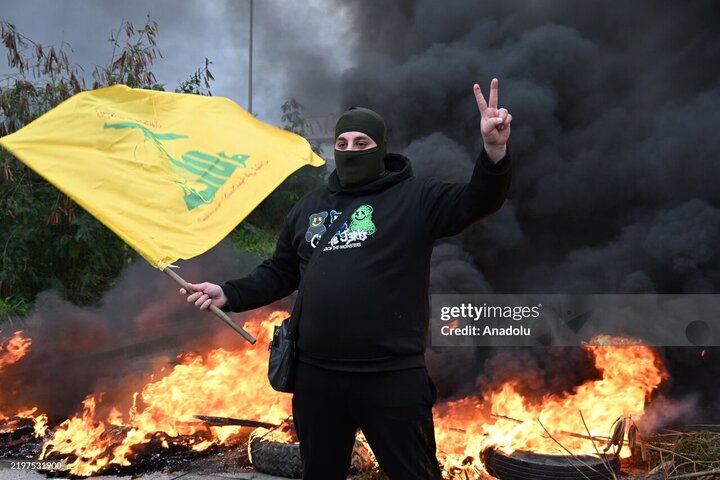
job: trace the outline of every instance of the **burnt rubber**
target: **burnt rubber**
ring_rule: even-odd
[[[601,457],[594,455],[551,455],[522,451],[518,451],[508,454],[499,451],[492,447],[488,447],[481,454],[481,458],[488,472],[493,476],[502,480],[602,480],[613,479],[608,469],[609,468],[617,475],[620,471],[620,462],[617,457],[608,455]]]

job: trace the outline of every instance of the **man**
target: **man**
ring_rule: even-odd
[[[487,104],[478,85],[474,85],[484,147],[468,184],[452,184],[433,179],[415,179],[408,159],[398,154],[386,154],[386,127],[379,114],[364,108],[351,108],[340,117],[335,128],[335,169],[325,187],[312,191],[299,200],[285,220],[274,255],[246,277],[218,285],[210,283],[192,284],[188,301],[205,310],[212,303],[227,310],[242,311],[262,306],[293,293],[302,278],[304,291],[298,339],[299,360],[295,380],[293,414],[303,461],[304,479],[346,479],[357,428],[363,431],[384,472],[392,479],[441,479],[441,471],[437,461],[432,412],[437,393],[426,371],[424,357],[428,319],[428,287],[431,253],[435,239],[452,235],[500,208],[506,196],[510,178],[510,161],[506,151],[512,117],[506,109],[498,109],[498,80],[493,78]],[[356,196],[364,196],[361,204],[326,245],[317,244],[325,231]],[[323,248],[311,272],[305,275],[305,268],[314,248]]]

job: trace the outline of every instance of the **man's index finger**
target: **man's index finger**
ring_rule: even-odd
[[[478,107],[481,113],[484,113],[488,106],[486,101],[482,93],[481,88],[478,84],[474,84],[474,87],[473,87],[476,100]]]

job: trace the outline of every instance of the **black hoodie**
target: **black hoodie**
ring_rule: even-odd
[[[298,341],[300,360],[332,369],[354,371],[378,371],[423,366],[429,312],[428,291],[431,252],[436,239],[456,234],[471,224],[499,209],[506,197],[510,181],[510,160],[507,156],[494,165],[483,151],[477,162],[470,182],[466,184],[448,183],[432,178],[415,178],[407,157],[389,153],[385,158],[386,174],[371,183],[355,188],[342,188],[334,171],[329,178],[328,185],[310,192],[298,201],[286,218],[273,256],[244,278],[227,282],[222,287],[229,300],[227,308],[233,311],[243,311],[263,306],[288,295],[297,289],[301,277],[305,283]],[[358,194],[366,198],[321,253],[308,277],[303,274],[314,247],[325,229]]]

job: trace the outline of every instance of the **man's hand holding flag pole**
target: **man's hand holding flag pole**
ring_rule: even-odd
[[[0,144],[27,165],[74,200],[123,239],[153,266],[165,272],[187,291],[194,291],[170,266],[175,260],[192,258],[210,249],[222,239],[289,175],[303,165],[321,166],[324,162],[302,137],[259,121],[230,100],[223,98],[135,89],[117,85],[75,95],[20,130],[0,139]],[[252,344],[256,340],[214,305],[209,308]]]

